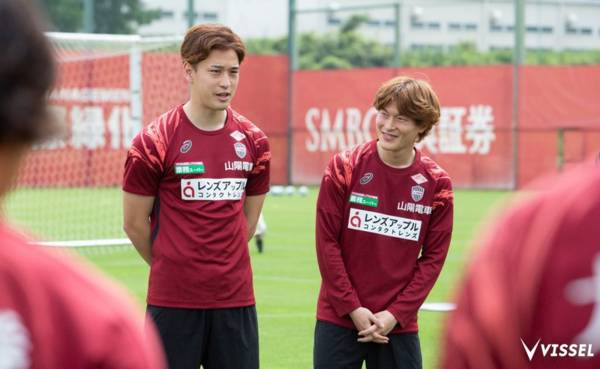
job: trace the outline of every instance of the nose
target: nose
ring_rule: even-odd
[[[224,73],[219,82],[220,87],[227,89],[228,88],[231,86],[231,80],[227,73]]]
[[[382,118],[382,128],[386,130],[391,130],[393,127],[393,117],[389,116],[388,117]]]

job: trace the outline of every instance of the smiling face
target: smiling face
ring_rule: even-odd
[[[391,102],[386,106],[378,111],[376,118],[376,131],[380,147],[387,151],[399,152],[412,150],[420,135],[424,132],[426,128],[418,126],[414,120],[399,113],[395,102]]]
[[[198,107],[212,111],[221,111],[226,109],[230,104],[234,96],[238,86],[240,65],[236,52],[232,49],[226,49],[224,50],[213,50],[208,57],[195,65],[195,67],[187,63],[185,65],[186,77],[190,83],[191,87],[191,101]]]
[[[411,146],[424,138],[438,121],[440,116],[440,108],[437,96],[429,84],[424,81],[404,76],[398,76],[383,83],[376,94],[373,105],[378,112],[376,120],[378,139],[388,148]]]

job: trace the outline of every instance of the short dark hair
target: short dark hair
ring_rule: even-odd
[[[43,31],[44,23],[38,10],[33,6],[29,0],[0,0],[0,44],[2,48],[2,57],[0,57],[0,144],[11,142],[30,144],[47,137],[54,129],[53,120],[49,118],[47,99],[48,93],[54,82],[55,74],[55,67],[52,49]]]
[[[192,27],[188,30],[181,46],[180,53],[183,61],[188,63],[194,67],[200,62],[206,59],[213,50],[226,50],[230,49],[234,50],[238,58],[240,65],[245,57],[246,50],[241,38],[228,27],[218,24],[200,24]]]
[[[440,116],[440,107],[439,100],[429,83],[425,81],[404,76],[399,76],[385,82],[379,89],[376,94],[373,105],[378,110],[385,109],[391,102],[395,103],[399,114],[407,117],[413,119],[418,127],[425,127],[425,130],[417,137],[420,142],[431,130],[434,125],[438,123]]]

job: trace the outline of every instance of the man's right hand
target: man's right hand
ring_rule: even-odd
[[[370,332],[367,335],[363,336],[358,339],[359,342],[372,342],[384,344],[389,342],[389,338],[378,333],[376,331],[384,327],[381,321],[368,309],[364,307],[359,307],[349,314],[356,328],[359,332],[364,331]]]

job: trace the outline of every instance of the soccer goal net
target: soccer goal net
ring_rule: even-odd
[[[77,247],[119,245],[129,243],[122,229],[121,184],[125,155],[132,139],[145,123],[175,104],[185,101],[187,91],[178,53],[181,37],[143,38],[136,36],[48,33],[54,47],[58,63],[58,79],[50,98],[51,108],[64,127],[64,135],[35,147],[27,159],[18,179],[15,190],[9,195],[4,209],[10,219],[49,246],[73,246]]]

